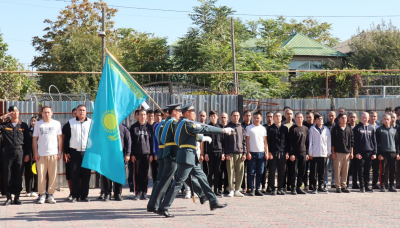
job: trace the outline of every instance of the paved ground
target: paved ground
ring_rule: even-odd
[[[349,194],[335,194],[332,189],[329,194],[272,196],[272,195],[237,198],[222,197],[218,200],[222,203],[228,203],[228,208],[210,211],[208,204],[200,205],[198,199],[195,204],[189,199],[177,198],[169,212],[177,217],[168,219],[146,211],[147,201],[135,201],[127,199],[121,202],[114,201],[106,202],[96,200],[100,189],[90,189],[90,196],[91,202],[87,203],[82,202],[70,203],[65,200],[69,192],[65,188],[55,194],[58,203],[54,205],[48,204],[39,205],[34,202],[34,198],[22,197],[23,205],[0,206],[0,227],[146,227],[262,227],[269,226],[292,227],[347,227],[351,226],[376,227],[399,227],[400,215],[400,193],[384,193],[378,192],[361,194],[356,190]],[[130,189],[124,188],[123,194],[126,199]],[[2,198],[0,204],[6,200]]]

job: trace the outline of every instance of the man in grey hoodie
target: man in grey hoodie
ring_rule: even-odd
[[[390,185],[389,190],[391,192],[397,192],[394,185],[395,172],[395,168],[396,160],[400,159],[398,148],[398,130],[390,124],[391,116],[387,114],[385,114],[382,119],[383,125],[379,127],[376,131],[376,136],[378,147],[378,158],[381,162],[383,175],[383,180],[381,186],[381,192],[386,192],[388,185],[388,176],[389,178]]]

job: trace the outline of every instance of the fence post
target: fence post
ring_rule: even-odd
[[[237,95],[237,105],[238,109],[237,110],[239,111],[240,115],[240,122],[244,121],[243,120],[242,116],[243,112],[243,95]]]

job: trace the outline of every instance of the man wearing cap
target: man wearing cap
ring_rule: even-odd
[[[206,176],[202,170],[196,155],[196,141],[202,141],[203,136],[198,133],[224,133],[231,134],[233,129],[229,128],[218,128],[210,126],[209,127],[205,127],[190,121],[194,121],[196,117],[194,110],[193,102],[188,104],[181,109],[183,116],[177,124],[175,141],[179,148],[177,152],[177,166],[176,178],[173,183],[172,187],[168,192],[156,213],[168,217],[175,217],[169,213],[168,210],[182,186],[184,181],[188,178],[189,175],[196,177],[200,184],[203,191],[210,202],[210,209],[213,210],[226,207],[226,204],[219,204],[216,196],[208,184]]]
[[[12,203],[14,204],[21,205],[22,203],[19,198],[22,187],[23,163],[29,161],[29,151],[30,143],[29,129],[27,124],[19,121],[19,109],[15,106],[10,106],[7,114],[0,117],[2,120],[11,115],[11,120],[12,121],[0,124],[0,130],[2,135],[3,163],[3,169],[2,176],[4,187],[4,191],[7,197],[6,203],[2,204],[6,206]],[[12,201],[11,194],[15,195],[13,203]]]

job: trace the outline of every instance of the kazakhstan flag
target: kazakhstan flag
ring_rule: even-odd
[[[125,185],[125,169],[121,141],[120,137],[119,126],[125,118],[147,99],[147,95],[135,81],[126,73],[122,67],[107,54],[96,98],[95,103],[86,151],[82,163],[82,167],[94,170],[113,181]]]

